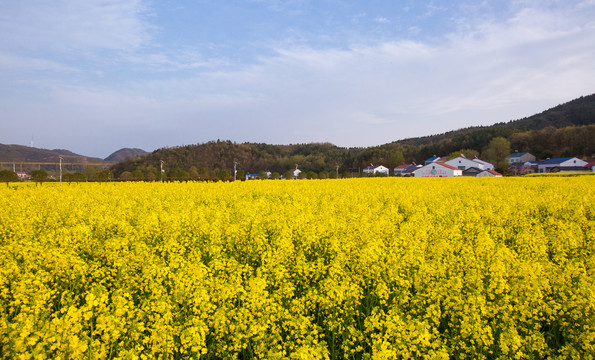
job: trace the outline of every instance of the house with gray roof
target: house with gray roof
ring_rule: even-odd
[[[560,172],[585,172],[585,165],[587,165],[587,162],[582,160],[575,157],[565,157],[563,158],[554,158],[541,161],[537,162],[538,173]]]
[[[523,164],[527,162],[533,161],[537,160],[535,156],[527,152],[522,152],[515,151],[515,152],[510,154],[507,158],[507,162],[510,164]]]

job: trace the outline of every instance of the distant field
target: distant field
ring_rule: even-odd
[[[388,178],[304,181],[260,181],[225,183],[91,183],[0,186],[0,358],[102,359],[106,358],[297,359],[537,359],[541,358],[594,359],[595,346],[595,176],[578,177],[490,178]]]

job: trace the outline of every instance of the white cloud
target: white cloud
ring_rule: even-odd
[[[57,62],[40,58],[26,57],[0,52],[0,69],[4,68],[14,70],[27,70],[46,71],[58,73],[73,73],[80,72],[80,70],[74,67]]]
[[[83,1],[73,0],[52,1],[48,0],[32,0],[30,1],[9,1],[0,3],[0,26],[0,43],[7,47],[25,49],[32,51],[54,50],[72,52],[80,51],[84,52],[96,49],[128,50],[140,47],[148,38],[148,29],[146,23],[141,20],[140,16],[147,10],[140,0],[87,0]]]
[[[51,89],[52,103],[33,106],[29,103],[18,105],[2,104],[0,114],[3,118],[39,118],[51,113],[56,122],[70,121],[62,127],[83,130],[91,124],[106,124],[106,129],[123,129],[123,134],[136,134],[144,143],[124,143],[150,150],[160,146],[199,142],[219,138],[240,141],[260,141],[274,143],[329,141],[346,146],[363,146],[379,144],[406,137],[432,134],[470,125],[485,125],[527,116],[582,95],[593,93],[595,53],[592,41],[595,37],[595,25],[592,19],[594,5],[585,7],[578,11],[573,7],[539,9],[517,4],[512,17],[505,19],[460,19],[459,31],[431,42],[397,40],[380,42],[374,39],[344,48],[322,49],[313,47],[276,44],[273,56],[263,56],[251,65],[210,63],[192,49],[178,56],[157,55],[146,57],[133,52],[126,55],[129,62],[148,64],[156,69],[171,71],[171,76],[127,81],[112,87],[55,84]],[[130,31],[137,45],[143,44],[143,31]],[[63,71],[57,63],[49,62],[33,65]],[[0,65],[17,60],[0,56]],[[97,134],[109,134],[109,130],[97,130]]]

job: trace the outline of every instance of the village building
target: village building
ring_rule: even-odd
[[[544,160],[537,163],[538,173],[560,172],[585,172],[585,165],[587,165],[587,162],[582,160],[575,157],[566,157],[564,158],[556,158]]]
[[[502,174],[494,170],[484,170],[482,171],[475,176],[477,177],[502,177]]]
[[[363,172],[369,175],[383,174],[388,176],[389,174],[389,169],[384,166],[380,165],[375,166],[372,164],[364,169],[363,168]]]
[[[394,173],[395,176],[402,175],[402,172],[409,166],[411,165],[403,163],[402,164],[398,166],[393,169]]]
[[[512,164],[509,169],[512,174],[516,175],[523,175],[535,173],[537,172],[537,166],[538,162],[536,161],[530,161],[520,164]]]
[[[462,176],[462,169],[459,169],[445,163],[437,162],[433,162],[435,163],[430,163],[418,169],[413,172],[415,177],[449,177]]]
[[[523,164],[527,162],[534,161],[536,161],[536,157],[533,155],[527,152],[522,152],[514,151],[516,152],[510,154],[507,158],[507,162],[510,164]]]
[[[432,163],[438,162],[442,159],[441,158],[435,155],[425,160],[424,166],[425,165]]]
[[[474,159],[469,159],[465,157],[462,153],[460,156],[445,162],[447,164],[461,170],[465,170],[472,167],[478,168],[480,170],[493,170],[494,166],[490,163],[479,159],[475,157]]]
[[[473,177],[480,173],[483,170],[481,170],[476,167],[471,167],[462,171],[462,176]]]
[[[401,173],[402,176],[412,176],[414,171],[421,168],[422,166],[421,164],[417,164],[413,163],[405,168]]]

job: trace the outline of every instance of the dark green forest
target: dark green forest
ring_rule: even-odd
[[[314,174],[321,177],[348,176],[358,174],[369,164],[380,164],[392,168],[402,163],[421,163],[432,155],[445,156],[462,152],[476,154],[489,160],[488,147],[493,138],[504,138],[509,142],[511,151],[530,152],[539,159],[555,157],[575,156],[590,159],[595,153],[595,94],[568,102],[527,118],[487,126],[466,128],[430,136],[401,140],[379,146],[364,148],[342,148],[329,143],[318,143],[283,145],[272,145],[260,143],[238,143],[218,140],[200,144],[158,149],[146,156],[123,160],[111,168],[115,176],[141,180],[155,180],[161,176],[160,169],[162,160],[168,179],[226,178],[233,175],[234,161],[240,174],[268,171],[277,175],[282,175],[296,166],[305,173]]]

